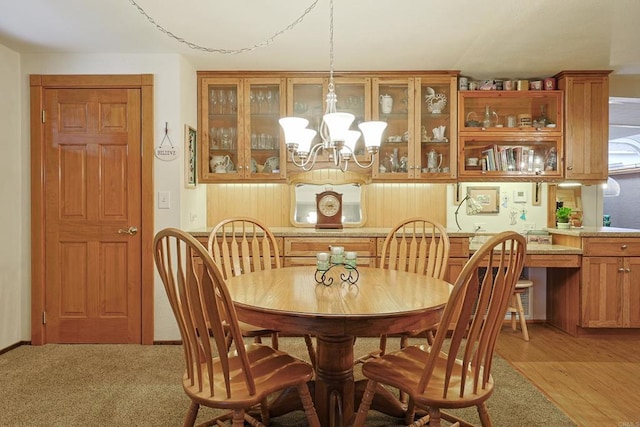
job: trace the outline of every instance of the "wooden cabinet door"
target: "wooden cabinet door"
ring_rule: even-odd
[[[623,282],[626,276],[624,269],[625,257],[584,257],[582,267],[581,310],[581,327],[619,327],[623,325],[623,312],[622,308],[623,296]]]
[[[640,328],[640,257],[627,257],[625,260],[626,279],[624,284],[623,293],[623,312],[624,326],[632,328]]]
[[[572,180],[598,182],[606,181],[608,174],[608,101],[609,96],[608,79],[609,71],[564,72],[558,75],[558,88],[564,90],[565,96],[565,128],[564,132],[565,140],[565,179]]]
[[[200,148],[198,162],[199,177],[200,182],[221,182],[236,181],[244,177],[245,171],[244,165],[251,162],[245,158],[243,141],[247,139],[240,119],[243,114],[243,106],[244,102],[242,80],[238,78],[205,78],[199,79],[199,136]]]

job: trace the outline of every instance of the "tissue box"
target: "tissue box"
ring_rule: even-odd
[[[530,244],[548,245],[552,245],[552,236],[549,234],[527,234],[527,243]]]

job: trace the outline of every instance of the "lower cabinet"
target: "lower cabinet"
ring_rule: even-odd
[[[592,238],[584,239],[583,246],[581,297],[581,326],[587,328],[640,328],[640,239],[622,239]]]

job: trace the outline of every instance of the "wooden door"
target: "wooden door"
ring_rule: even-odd
[[[65,343],[141,343],[141,238],[133,229],[141,227],[141,89],[46,89],[44,93],[45,121],[44,127],[45,153],[45,272],[46,342]]]

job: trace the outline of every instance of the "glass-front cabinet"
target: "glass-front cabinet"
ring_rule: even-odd
[[[200,79],[199,168],[199,181],[206,182],[235,181],[249,179],[264,181],[284,178],[284,170],[281,171],[280,166],[284,154],[280,146],[280,127],[278,121],[284,111],[284,105],[280,100],[285,88],[284,79],[280,78],[204,78]]]
[[[455,118],[457,102],[456,94],[457,74],[445,72],[440,74],[373,78],[373,97],[378,101],[373,110],[374,119],[386,121],[388,125],[384,136],[376,166],[372,172],[373,178],[377,180],[400,180],[450,181],[456,178],[456,162],[457,124]]]
[[[290,77],[287,82],[287,115],[304,118],[309,121],[308,128],[318,131],[311,146],[322,142],[322,118],[326,111],[326,96],[328,92],[329,81],[328,77]],[[367,77],[335,77],[334,81],[337,98],[337,111],[350,113],[354,115],[355,119],[351,126],[350,130],[359,130],[358,124],[371,118],[371,79]],[[355,148],[355,155],[359,163],[365,165],[370,162],[370,155],[366,152],[362,136],[358,141]],[[323,150],[317,157],[316,164],[327,163],[328,166],[333,164],[332,150]],[[290,153],[287,153],[287,168],[290,173],[295,173],[302,170],[293,164]],[[359,168],[350,161],[349,170],[357,171]]]
[[[471,91],[459,93],[459,110],[458,114],[459,136],[459,145],[458,175],[460,179],[472,180],[487,180],[503,178],[514,180],[556,180],[562,178],[563,144],[563,99],[561,91],[552,90],[542,91]]]
[[[373,114],[374,120],[385,121],[387,125],[372,174],[373,178],[379,180],[406,180],[414,175],[414,167],[417,161],[414,146],[415,110],[414,99],[415,94],[413,77],[377,77],[372,79],[373,91],[373,98],[377,101],[373,107]]]
[[[457,165],[457,123],[456,119],[457,105],[457,75],[446,75],[444,76],[425,76],[416,78],[416,87],[417,91],[416,102],[417,119],[415,133],[416,146],[420,163],[416,163],[416,175],[422,179],[433,181],[450,181],[456,177]]]

